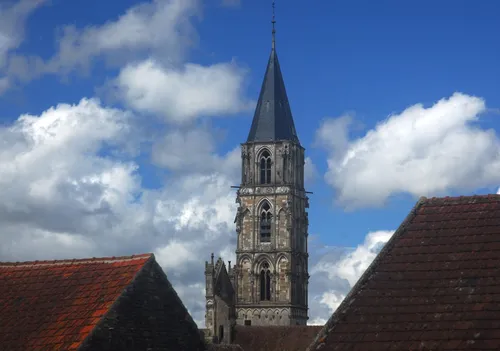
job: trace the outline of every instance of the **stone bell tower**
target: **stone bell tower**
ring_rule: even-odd
[[[307,247],[308,227],[308,200],[304,187],[304,150],[298,139],[275,47],[274,32],[273,27],[273,44],[260,94],[247,141],[241,145],[242,155],[242,177],[236,200],[239,205],[236,217],[237,237],[236,264],[234,268],[234,280],[236,319],[237,325],[306,325],[308,317],[308,251]]]

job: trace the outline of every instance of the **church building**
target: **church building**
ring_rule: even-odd
[[[304,186],[305,150],[298,138],[275,46],[274,19],[271,51],[260,94],[247,140],[241,146],[242,173],[235,201],[239,204],[235,219],[237,236],[236,261],[232,267],[230,261],[227,267],[220,257],[214,264],[213,254],[210,262],[206,262],[205,272],[206,280],[206,337],[222,343],[231,343],[234,335],[235,326],[306,326],[308,318],[308,250],[307,246],[308,228],[308,198]]]

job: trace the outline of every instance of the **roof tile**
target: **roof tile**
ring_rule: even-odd
[[[152,255],[147,254],[138,256],[92,259],[22,262],[0,262],[0,324],[0,345],[6,349],[17,350],[35,349],[39,350],[66,349],[77,349],[118,297]]]
[[[234,344],[238,344],[246,351],[303,351],[312,340],[316,334],[321,328],[321,326],[268,326],[264,327],[256,326],[236,326]]]

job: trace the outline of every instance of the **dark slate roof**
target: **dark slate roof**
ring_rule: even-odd
[[[244,351],[304,351],[314,338],[315,335],[321,330],[322,326],[236,326],[233,343],[241,346]]]
[[[421,199],[398,229],[329,320],[308,350],[476,350],[500,350],[500,195],[495,195],[465,197]]]
[[[246,142],[263,142],[283,140],[289,140],[295,142],[299,142],[295,128],[291,110],[287,95],[283,78],[280,67],[276,51],[273,47],[268,63],[258,102],[256,108],[251,128]]]
[[[152,258],[152,254],[112,258],[26,262],[9,263],[0,261],[0,345],[2,350],[43,350],[47,349],[76,350],[89,335],[123,291],[134,279],[139,270]]]

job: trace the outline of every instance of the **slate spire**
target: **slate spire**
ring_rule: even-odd
[[[286,92],[285,86],[276,51],[275,44],[275,29],[274,2],[273,3],[273,18],[272,22],[273,26],[272,35],[272,48],[256,108],[247,142],[267,142],[272,141],[287,140],[299,143],[298,137],[295,128],[291,110]]]

